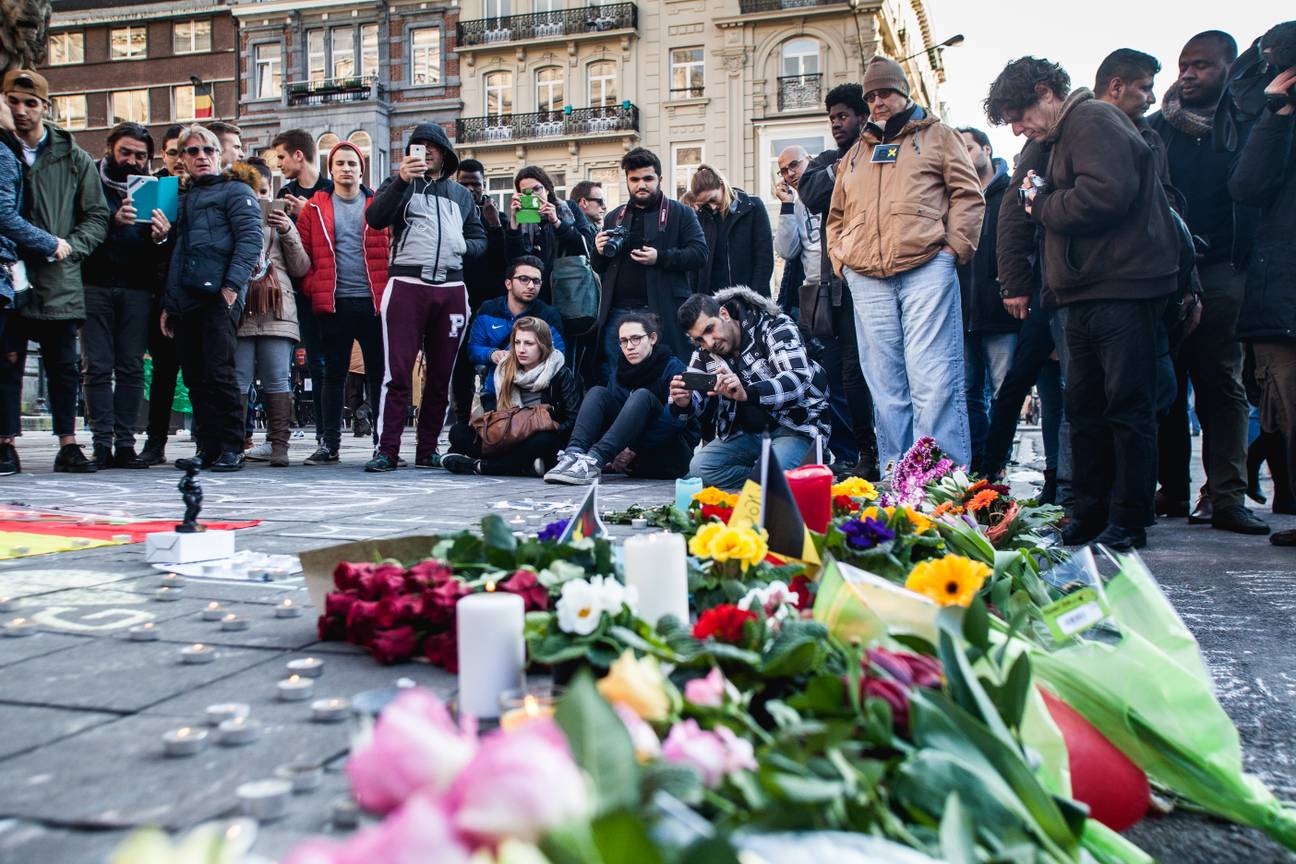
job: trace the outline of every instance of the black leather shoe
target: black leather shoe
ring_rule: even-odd
[[[0,476],[10,476],[21,472],[21,463],[16,449],[12,443],[0,444]]]
[[[1269,541],[1272,545],[1286,547],[1296,547],[1296,530],[1289,529],[1272,533],[1269,538]]]
[[[1046,470],[1043,472],[1044,480],[1043,485],[1037,498],[1038,504],[1056,504],[1057,490],[1056,470]]]
[[[1175,499],[1168,496],[1162,491],[1157,491],[1154,501],[1154,511],[1157,516],[1163,516],[1175,518],[1181,518],[1189,515],[1189,502],[1185,499]]]
[[[1079,522],[1073,520],[1064,527],[1061,533],[1062,543],[1067,546],[1083,546],[1093,541],[1102,531],[1101,526]]]
[[[1198,498],[1195,506],[1192,511],[1188,516],[1188,522],[1195,525],[1212,524],[1214,515],[1213,504],[1208,496],[1203,495]]]
[[[212,464],[212,460],[205,454],[201,452],[197,452],[193,457],[183,458],[175,460],[174,465],[178,470],[187,471],[192,464],[200,470],[205,470]]]
[[[154,465],[161,465],[166,463],[165,452],[165,445],[148,442],[144,448],[135,459],[125,466],[134,469],[141,469],[150,467]]]
[[[239,471],[244,467],[244,462],[241,454],[230,451],[224,451],[219,458],[215,460],[208,466],[208,470],[215,472],[220,472],[225,473]]]
[[[96,470],[106,470],[115,467],[114,463],[112,450],[110,446],[97,444],[93,446],[91,461],[96,465]]]
[[[113,458],[113,467],[118,468],[125,468],[132,467],[132,463],[139,458],[133,447],[120,447],[116,449]]]
[[[61,446],[54,463],[54,472],[59,473],[92,473],[98,470],[96,464],[87,458],[76,443]]]
[[[1218,529],[1246,535],[1264,536],[1270,533],[1270,527],[1246,507],[1239,504],[1215,511],[1211,520],[1212,527]]]
[[[1128,551],[1145,547],[1147,542],[1146,531],[1141,528],[1128,528],[1112,524],[1106,527],[1092,542],[1099,543],[1115,551]]]

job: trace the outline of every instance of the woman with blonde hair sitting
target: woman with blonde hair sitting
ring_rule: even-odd
[[[543,477],[557,462],[557,454],[568,442],[581,404],[581,386],[571,370],[565,366],[563,353],[553,347],[552,331],[546,321],[530,316],[517,319],[512,328],[508,355],[494,369],[495,394],[482,394],[482,414],[468,423],[457,423],[450,431],[450,452],[442,460],[442,466],[453,473]]]

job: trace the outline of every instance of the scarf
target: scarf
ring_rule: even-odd
[[[565,361],[563,352],[555,349],[544,362],[527,371],[519,370],[514,376],[512,391],[507,394],[503,393],[502,364],[496,365],[493,376],[499,407],[517,407],[527,403],[523,393],[537,393],[547,389],[554,377],[563,366]]]
[[[651,354],[638,364],[631,364],[622,353],[617,356],[616,382],[628,390],[645,389],[653,390],[654,394],[660,396],[653,386],[659,381],[666,366],[674,357],[670,349],[660,339]]]
[[[110,177],[107,171],[107,165],[110,157],[105,156],[98,162],[100,178],[104,185],[112,189],[116,192],[123,198],[127,197],[127,185],[125,180],[118,181]]]
[[[1182,133],[1193,138],[1201,138],[1212,134],[1215,111],[1214,105],[1207,109],[1194,109],[1183,105],[1180,86],[1176,81],[1166,92],[1162,98],[1162,114],[1170,125]]]

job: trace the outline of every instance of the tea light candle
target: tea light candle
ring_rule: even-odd
[[[625,540],[623,565],[625,585],[636,589],[638,596],[636,613],[641,618],[654,626],[664,615],[674,615],[683,625],[689,622],[688,586],[686,545],[683,535],[666,532],[654,533],[630,537]]]
[[[521,596],[507,592],[495,592],[493,583],[488,583],[486,592],[461,597],[456,607],[458,655],[458,703],[460,713],[480,718],[495,718],[499,716],[499,698],[501,693],[521,687],[525,662],[524,621],[524,604]]]
[[[522,697],[520,703],[501,696],[501,706],[505,709],[500,717],[499,723],[502,731],[510,732],[537,720],[553,716],[555,712],[553,696],[528,692]],[[518,707],[508,707],[511,703]]]
[[[149,622],[129,628],[129,637],[131,641],[155,641],[159,639],[160,635],[159,630],[153,623]]]
[[[287,813],[289,801],[292,793],[292,782],[281,779],[266,779],[242,784],[236,790],[236,795],[239,800],[243,813],[262,822],[275,820],[282,817]]]
[[[220,722],[218,728],[220,744],[228,746],[244,745],[256,740],[260,734],[260,724],[244,716],[236,717]]]
[[[159,585],[162,587],[171,587],[175,588],[184,586],[185,582],[184,577],[179,574],[173,573],[166,573],[160,578]]]
[[[4,625],[4,635],[7,637],[24,637],[34,635],[37,631],[37,624],[33,620],[20,617],[11,620]]]
[[[340,697],[314,700],[310,706],[313,721],[325,723],[339,722],[346,719],[350,713],[351,705],[350,700]]]
[[[218,601],[210,601],[201,614],[202,621],[219,621],[223,619],[226,613],[224,608]]]
[[[302,793],[312,791],[322,785],[324,778],[323,766],[317,763],[295,763],[279,766],[275,771],[276,777],[289,782],[294,793]]]
[[[331,821],[334,828],[343,829],[353,829],[359,825],[360,815],[358,805],[352,800],[348,798],[339,798],[333,802],[331,810]]]
[[[321,676],[324,668],[324,660],[312,657],[308,657],[289,661],[285,666],[290,675],[306,678],[317,678]]]
[[[167,586],[159,588],[155,593],[153,598],[157,601],[166,602],[177,601],[183,597],[183,589],[179,587],[174,587]]]
[[[302,701],[307,699],[311,696],[314,686],[314,680],[307,678],[303,678],[297,675],[291,675],[289,678],[279,681],[277,685],[278,691],[278,696],[281,701]]]
[[[275,607],[275,617],[283,619],[300,617],[302,613],[302,607],[288,597]]]
[[[675,508],[682,512],[687,512],[694,496],[703,490],[703,482],[701,478],[694,477],[677,478],[675,488]]]
[[[631,524],[632,529],[637,530],[647,529],[648,525],[648,522],[646,518],[642,517],[632,517]]]
[[[224,616],[221,620],[221,629],[224,631],[240,631],[247,630],[251,624],[247,619],[239,618],[235,613],[231,613]]]
[[[206,746],[208,734],[205,730],[192,727],[183,727],[178,729],[166,732],[163,736],[164,753],[168,756],[174,757],[185,756],[191,756],[197,753]]]
[[[200,643],[196,643],[181,649],[180,654],[182,662],[186,664],[204,664],[213,661],[216,653],[214,648]]]
[[[208,706],[205,710],[207,724],[218,727],[226,721],[238,719],[246,719],[250,713],[250,706],[245,703],[219,703]]]
[[[0,597],[0,612],[11,612],[16,610],[21,602],[19,598],[3,596],[5,597]]]

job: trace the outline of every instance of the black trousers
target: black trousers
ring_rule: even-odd
[[[241,311],[238,306],[227,307],[222,296],[217,295],[175,321],[173,326],[179,359],[194,411],[195,439],[198,451],[215,458],[224,452],[242,453],[244,441],[244,417],[236,371],[237,326]]]
[[[147,432],[147,444],[164,445],[170,433],[172,409],[180,366],[176,340],[165,336],[160,329],[160,306],[155,304],[152,308],[147,340],[149,354],[152,361],[152,374],[148,396],[149,404]]]
[[[534,461],[538,458],[543,460],[545,471],[553,468],[557,461],[557,452],[567,444],[566,437],[555,431],[544,431],[536,433],[506,453],[483,456],[480,441],[475,432],[467,423],[455,423],[449,431],[449,452],[461,454],[481,461],[481,473],[485,475],[526,476],[535,477]]]
[[[1023,403],[1053,353],[1054,345],[1049,322],[1049,313],[1036,302],[1020,329],[1010,368],[992,404],[990,423],[985,443],[982,464],[973,468],[989,476],[995,476],[1004,469],[1009,459]]]
[[[861,454],[870,453],[876,458],[877,448],[874,420],[874,405],[861,365],[853,302],[849,291],[843,288],[840,306],[834,307],[833,328],[836,334],[837,353],[840,357],[840,372],[843,392],[847,403],[854,439]]]
[[[1113,524],[1133,530],[1153,522],[1153,496],[1157,464],[1156,377],[1156,326],[1166,301],[1163,297],[1151,300],[1089,301],[1067,305],[1066,327],[1067,355],[1065,400],[1072,434],[1074,517],[1085,525]]]
[[[296,290],[294,297],[297,311],[300,342],[306,353],[306,360],[312,384],[311,396],[317,441],[322,441],[323,429],[321,418],[324,412],[323,397],[324,388],[321,383],[325,380],[324,353],[319,326],[308,298],[300,290]],[[349,365],[349,348],[343,371],[343,378]]]
[[[87,317],[82,328],[82,360],[86,406],[95,446],[133,448],[135,424],[143,394],[143,361],[151,320],[152,300],[148,289],[116,286],[110,287],[86,284],[84,288]]]
[[[58,436],[75,435],[78,375],[77,334],[80,321],[32,319],[6,312],[8,319],[3,335],[3,344],[0,348],[0,399],[3,403],[1,436],[16,436],[21,434],[21,401],[28,342],[33,340],[39,344],[48,387],[48,398],[53,421],[53,433]]]
[[[372,300],[368,297],[354,298],[345,297],[336,299],[335,312],[318,314],[314,319],[319,334],[323,357],[324,373],[322,391],[322,414],[318,415],[323,444],[332,451],[339,447],[345,386],[351,361],[353,343],[359,341],[364,361],[369,403],[372,407],[379,402],[384,372],[384,365],[381,318],[374,313]],[[376,426],[373,433],[376,445],[378,431]]]
[[[637,454],[629,470],[635,477],[669,479],[685,476],[693,452],[674,428],[660,420],[664,405],[651,391],[644,389],[633,390],[624,400],[602,385],[586,390],[568,445],[588,454],[605,467],[628,446]]]

